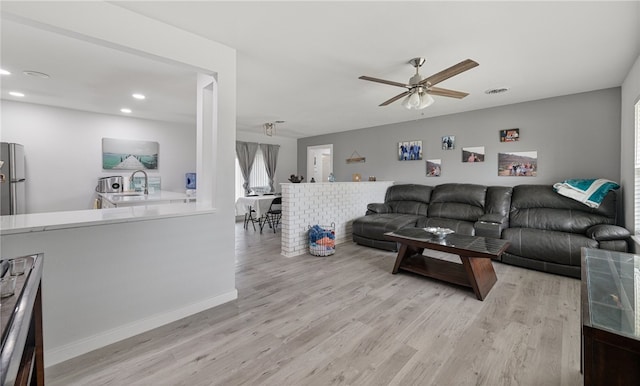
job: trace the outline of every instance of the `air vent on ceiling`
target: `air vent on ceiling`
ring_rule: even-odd
[[[485,91],[485,95],[486,94],[490,95],[503,93],[508,91],[510,89],[507,87],[501,87],[499,88],[489,89]]]

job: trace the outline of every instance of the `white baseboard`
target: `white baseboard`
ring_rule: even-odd
[[[49,350],[45,346],[44,358],[45,366],[49,367],[83,354],[119,341],[153,329],[189,316],[236,299],[238,295],[237,290],[235,290],[199,302],[190,304],[184,307],[159,314],[102,332],[96,335],[92,336]]]

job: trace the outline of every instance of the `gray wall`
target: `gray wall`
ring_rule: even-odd
[[[306,148],[313,145],[334,144],[334,173],[338,181],[351,181],[352,173],[360,173],[364,181],[370,176],[376,176],[378,180],[389,180],[434,185],[451,182],[465,182],[489,185],[550,184],[569,178],[606,178],[619,182],[621,141],[620,124],[621,92],[620,87],[546,99],[395,124],[298,139],[298,174],[306,173]],[[538,151],[538,172],[536,177],[498,177],[497,172],[497,152]],[[422,161],[397,161],[398,141],[422,140],[424,152]],[[485,163],[462,163],[462,147],[485,146]],[[503,143],[499,142],[499,129],[520,128],[520,138],[518,142]],[[441,177],[426,177],[426,159],[442,159],[442,173]],[[441,136],[454,135],[456,140],[455,150],[441,150]],[[355,151],[367,159],[365,163],[348,164],[344,161]],[[386,108],[401,108],[399,105]]]

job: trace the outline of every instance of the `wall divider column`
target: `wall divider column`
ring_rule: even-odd
[[[281,226],[282,231],[281,254],[288,257],[296,256],[308,253],[308,230],[311,225],[330,225],[335,222],[336,244],[344,243],[351,240],[352,224],[353,220],[366,214],[367,204],[376,202],[383,203],[387,188],[392,185],[394,181],[382,181],[370,182],[361,182],[307,183],[281,183],[283,201]],[[336,248],[336,254],[340,250]]]

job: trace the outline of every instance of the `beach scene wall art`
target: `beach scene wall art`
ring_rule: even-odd
[[[148,169],[153,170],[158,169],[158,160],[159,146],[158,142],[137,140],[102,138],[102,167],[106,170],[141,170]]]

